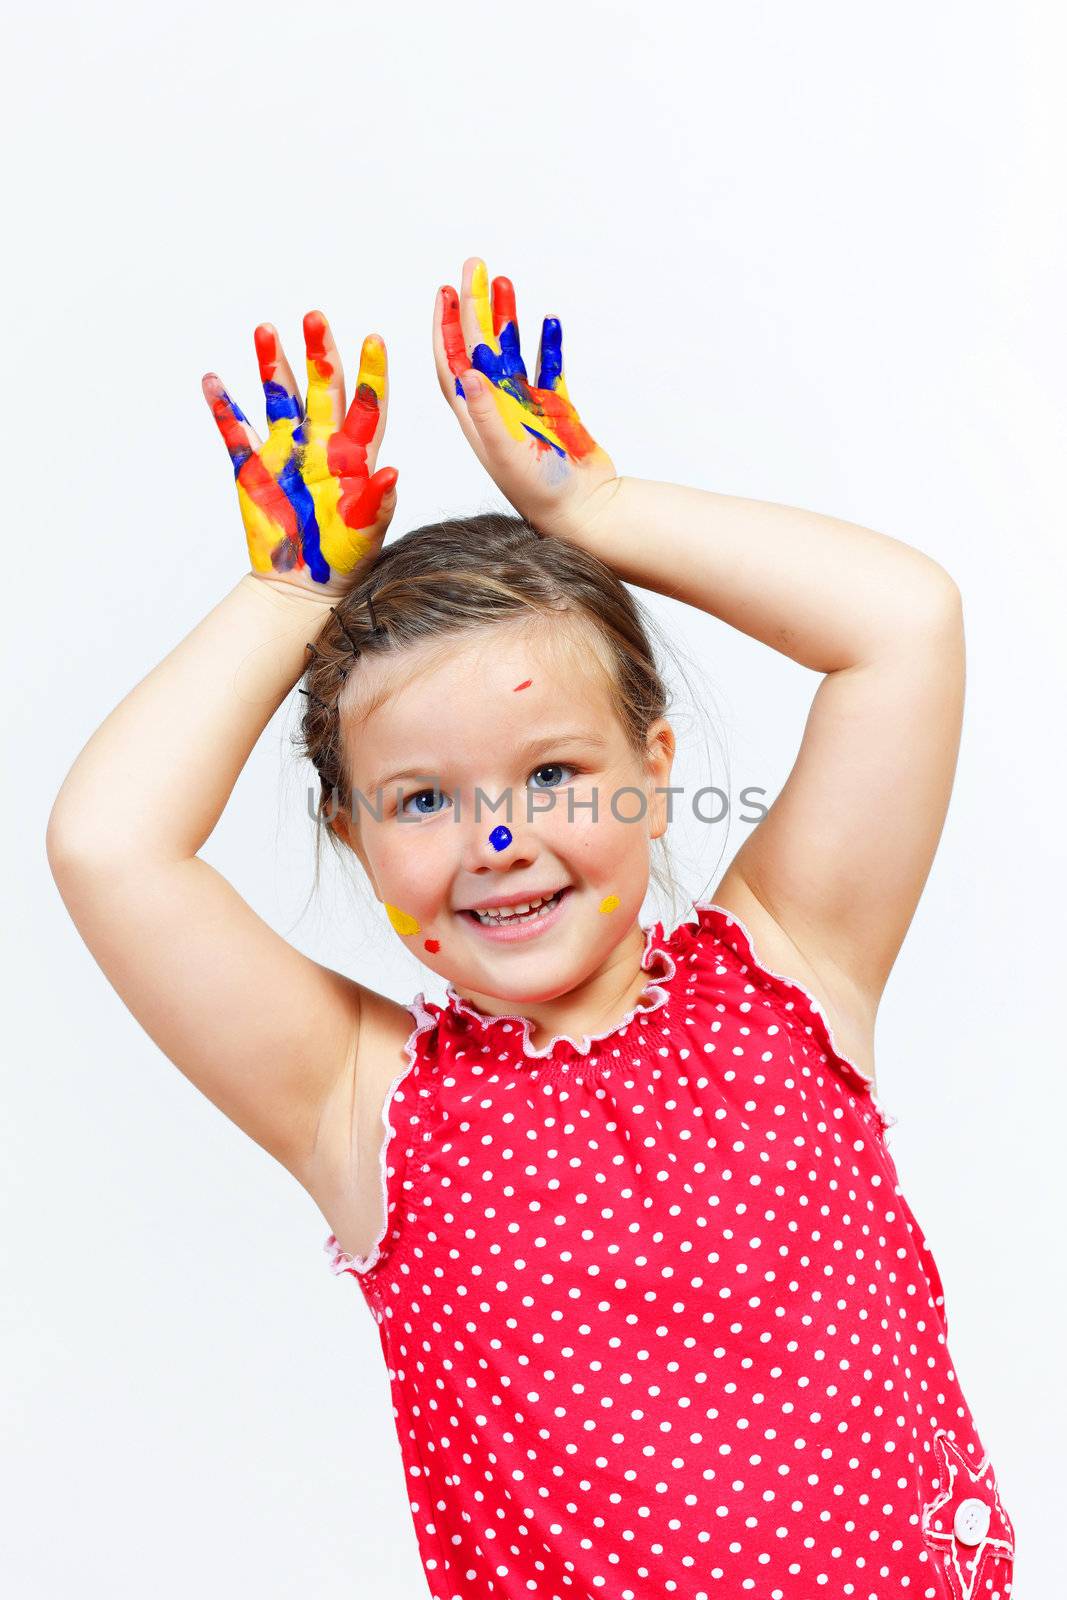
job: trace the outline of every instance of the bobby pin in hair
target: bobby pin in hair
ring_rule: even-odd
[[[368,590],[366,601],[373,632],[380,633],[385,631],[378,622],[373,607],[372,594]]]
[[[352,647],[353,654],[357,657],[361,654],[360,649],[349,631],[345,622],[336,608],[331,606],[330,609]]]
[[[333,709],[329,704],[311,692],[300,688],[298,692],[304,695],[308,698],[321,706],[328,713],[332,713]]]

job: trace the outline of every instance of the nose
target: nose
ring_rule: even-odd
[[[476,876],[508,873],[518,868],[529,867],[537,858],[540,852],[535,832],[522,818],[507,819],[505,812],[485,812],[477,818],[465,823],[461,865],[464,872]]]

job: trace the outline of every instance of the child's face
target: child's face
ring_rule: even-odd
[[[421,647],[398,659],[376,658],[361,665],[360,702],[370,704],[388,686],[381,704],[345,723],[351,766],[354,824],[338,828],[357,852],[399,936],[431,967],[462,990],[512,1000],[553,999],[596,970],[637,921],[649,880],[650,842],[666,830],[665,796],[675,742],[663,718],[649,729],[647,754],[634,752],[614,711],[598,660],[530,624],[498,626],[464,641]],[[469,911],[498,897],[533,898],[565,890],[549,916],[485,929]]]

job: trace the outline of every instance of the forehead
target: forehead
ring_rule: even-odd
[[[351,674],[340,700],[342,722],[360,766],[365,752],[374,751],[374,760],[386,744],[394,750],[411,740],[438,746],[526,735],[532,726],[553,720],[588,725],[590,730],[607,734],[606,719],[616,720],[606,646],[593,629],[579,629],[563,620],[526,618],[415,645],[394,653],[361,659],[359,671]]]

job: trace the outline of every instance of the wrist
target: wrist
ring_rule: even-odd
[[[609,533],[612,507],[626,480],[620,476],[615,476],[595,488],[577,508],[565,511],[550,521],[542,518],[538,527],[551,537],[561,538],[597,553],[597,544],[602,546]]]
[[[237,588],[260,596],[262,600],[280,614],[298,618],[319,619],[319,626],[328,618],[330,607],[337,604],[344,594],[344,590],[332,591],[325,585],[320,593],[286,581],[250,571],[241,576]]]

